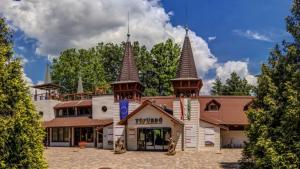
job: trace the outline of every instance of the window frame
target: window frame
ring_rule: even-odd
[[[52,128],[51,133],[51,142],[69,142],[70,140],[70,128],[68,127],[54,127],[56,128]],[[68,134],[68,139],[65,139],[65,135],[66,131]],[[55,138],[53,137],[55,132],[56,130],[56,133],[57,139],[53,139]],[[60,136],[60,132],[62,131],[62,136]]]

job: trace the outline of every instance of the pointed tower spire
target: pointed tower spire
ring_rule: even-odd
[[[118,79],[118,81],[113,83],[112,84],[115,100],[116,101],[124,99],[126,99],[134,101],[139,101],[141,98],[142,92],[144,88],[140,82],[137,66],[136,65],[132,47],[130,40],[129,23],[129,12],[128,15],[128,25],[127,40],[125,44],[125,49],[122,62],[120,73]]]
[[[177,69],[176,78],[198,78],[197,72],[194,60],[192,49],[190,41],[188,34],[188,29],[186,25],[185,31],[186,29],[186,34],[184,40],[180,58],[178,67]]]
[[[82,83],[82,79],[81,74],[79,76],[77,89],[77,93],[83,93],[84,92]]]
[[[184,40],[180,58],[178,68],[177,66],[176,78],[171,80],[173,85],[174,90],[174,94],[178,97],[197,97],[202,86],[202,80],[198,78],[197,72],[195,64],[191,45],[190,40],[188,34],[188,29],[186,25],[185,30],[186,32]]]
[[[44,84],[47,84],[52,83],[50,72],[49,65],[47,62],[46,67],[44,80]]]
[[[138,72],[135,61],[134,57],[133,52],[132,46],[130,40],[129,23],[129,11],[128,14],[128,28],[127,37],[127,41],[125,44],[125,50],[122,63],[121,71],[119,77],[118,81],[131,81],[140,82],[138,74]]]

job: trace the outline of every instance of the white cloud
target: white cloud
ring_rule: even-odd
[[[218,65],[216,71],[216,77],[219,77],[223,83],[224,81],[225,83],[226,79],[230,78],[230,76],[232,72],[236,72],[241,78],[245,78],[248,82],[249,83],[253,85],[256,85],[256,77],[250,74],[248,68],[248,62],[238,61],[228,61],[224,64]]]
[[[43,55],[50,59],[58,56],[61,51],[67,48],[87,48],[96,45],[99,41],[119,43],[126,40],[127,26],[127,13],[130,12],[130,31],[132,41],[138,41],[150,48],[153,44],[164,41],[170,37],[176,42],[182,44],[184,39],[185,31],[182,26],[173,26],[170,21],[170,17],[174,15],[174,11],[166,12],[160,4],[160,0],[115,0],[111,1],[89,0],[79,0],[75,1],[67,0],[58,0],[46,1],[30,0],[17,2],[10,0],[0,0],[0,12],[10,20],[10,24],[24,32],[24,39],[33,39],[37,41],[34,45],[37,54]],[[216,69],[217,75],[223,79],[229,76],[232,71],[236,71],[240,75],[253,84],[256,78],[248,72],[247,62],[231,61],[224,64],[217,64],[217,59],[211,52],[204,39],[196,35],[194,31],[189,31],[189,35],[192,45],[196,65],[199,77],[203,78],[209,69]],[[236,30],[236,33],[251,39],[270,41],[268,37],[249,30],[245,31]],[[205,80],[201,93],[208,94],[215,79]],[[212,41],[217,38],[214,36],[208,38],[208,41]],[[25,78],[32,83],[32,81],[26,75]]]
[[[216,36],[210,36],[212,37],[208,37],[208,41],[212,41],[216,40]]]
[[[257,32],[255,31],[248,30],[244,31],[237,29],[232,31],[234,32],[234,33],[240,36],[247,37],[245,38],[256,40],[269,42],[273,42],[272,41],[271,37],[268,36]]]
[[[203,80],[203,85],[201,90],[200,91],[202,95],[210,95],[210,92],[212,87],[215,80],[216,79],[209,79],[207,80]]]
[[[26,51],[26,48],[23,46],[18,46],[17,48],[21,51]]]
[[[1,0],[0,5],[0,11],[17,27],[21,30],[29,37],[37,40],[37,44],[36,53],[47,56],[51,58],[58,55],[63,50],[67,48],[87,48],[93,46],[102,41],[107,42],[113,42],[117,43],[126,40],[127,24],[127,13],[130,12],[130,31],[132,35],[132,41],[137,40],[149,47],[156,43],[164,41],[168,38],[173,38],[177,43],[182,43],[185,32],[183,26],[173,26],[170,22],[170,16],[174,14],[173,12],[166,12],[160,4],[160,0],[118,0],[110,1],[88,0],[90,1],[82,0],[75,1],[67,0],[37,1],[35,0],[17,2],[9,0]],[[211,53],[206,42],[201,37],[197,36],[194,32],[190,31],[190,36],[193,47],[195,60],[199,76],[204,76],[208,69],[212,68],[217,59]]]

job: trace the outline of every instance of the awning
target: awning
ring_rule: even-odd
[[[59,103],[53,108],[55,109],[63,108],[74,107],[85,107],[92,106],[92,100],[78,100],[74,101],[67,101]]]
[[[88,117],[63,117],[61,118],[56,118],[50,121],[45,122],[43,123],[43,127],[47,128],[54,127],[75,127],[92,126],[105,126],[109,125],[113,123],[113,120],[111,119],[99,120],[101,119],[92,119]]]

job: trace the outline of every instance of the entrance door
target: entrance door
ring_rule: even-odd
[[[138,131],[138,150],[160,151],[164,151],[167,150],[169,141],[168,140],[171,136],[171,128],[139,128]]]
[[[74,128],[74,146],[79,146],[80,138],[80,128]]]

